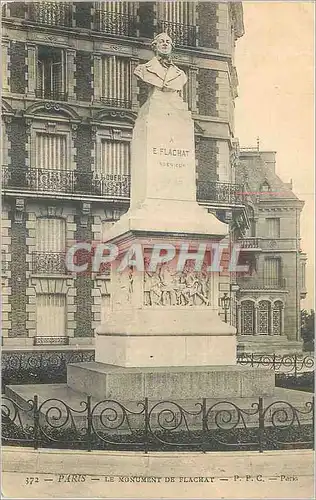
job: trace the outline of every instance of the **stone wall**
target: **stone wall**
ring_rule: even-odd
[[[27,69],[26,58],[27,60],[27,53],[25,43],[13,40],[15,41],[11,41],[9,49],[9,56],[10,64],[9,62],[10,80],[10,89],[12,93],[17,93],[24,94],[26,90],[26,79],[25,77]]]
[[[75,74],[75,78],[76,82],[75,91],[77,99],[83,101],[90,101],[93,94],[92,81],[92,58],[90,52],[81,51],[77,51],[75,58],[76,69]]]

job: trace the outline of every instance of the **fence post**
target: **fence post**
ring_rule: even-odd
[[[207,425],[206,402],[206,398],[203,398],[202,401],[202,444],[201,449],[202,447],[202,452],[205,453],[206,451],[205,443],[205,439],[207,435]]]
[[[144,406],[144,416],[145,420],[144,439],[144,451],[146,455],[148,452],[149,442],[148,444],[149,426],[149,412],[148,397],[145,397]]]
[[[276,368],[276,355],[274,352],[273,357],[273,369],[275,372]]]
[[[261,453],[263,452],[264,438],[264,417],[263,398],[261,397],[259,397],[258,405],[259,423],[259,452]]]
[[[34,395],[33,404],[33,408],[34,428],[34,449],[37,450],[39,445],[39,417],[38,400],[38,396],[36,395]]]
[[[294,354],[294,373],[296,379],[297,377],[297,354]]]
[[[254,365],[254,353],[251,353],[251,367],[255,366]]]
[[[92,423],[91,404],[91,397],[89,394],[87,397],[87,434],[86,438],[87,446],[87,451],[90,452],[91,452],[92,446],[91,440],[92,436]]]

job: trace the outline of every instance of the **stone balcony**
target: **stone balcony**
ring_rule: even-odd
[[[255,237],[250,237],[238,240],[238,243],[242,252],[258,252],[265,251],[263,252],[286,251],[292,251],[297,249],[298,241],[294,238],[277,238]]]
[[[286,290],[286,282],[285,278],[276,278],[272,279],[272,278],[266,280],[262,278],[258,278],[253,276],[249,276],[245,277],[241,277],[237,278],[237,282],[240,288],[240,291],[257,290],[267,290],[271,291],[278,290]]]

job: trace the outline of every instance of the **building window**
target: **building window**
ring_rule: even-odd
[[[36,156],[35,167],[45,170],[67,170],[68,165],[67,142],[67,135],[63,134],[56,134],[37,132],[35,138],[35,150]]]
[[[281,277],[281,260],[277,258],[266,258],[264,262],[264,288],[277,288],[281,287],[282,282]]]
[[[33,254],[32,259],[33,274],[66,274],[67,272],[65,260],[66,244],[66,223],[64,219],[56,218],[38,218],[36,225],[36,250]]]
[[[40,191],[63,192],[73,192],[75,181],[75,174],[73,171],[73,167],[70,161],[70,141],[69,133],[50,133],[34,130],[32,137],[32,144],[31,167],[27,174],[28,184],[28,188]]]
[[[270,186],[268,182],[266,180],[261,186],[261,187],[260,191],[263,192],[269,192],[270,190]]]
[[[37,297],[37,331],[36,336],[54,337],[66,337],[66,296],[63,294],[39,294]]]
[[[270,238],[280,238],[280,218],[266,218],[266,228],[265,235]]]
[[[253,335],[255,332],[255,314],[254,303],[251,301],[243,301],[241,304],[241,334],[244,335]]]
[[[197,42],[197,32],[195,24],[195,2],[172,1],[174,2],[157,2],[157,18],[158,16],[157,29],[158,32],[167,32],[171,37],[176,45],[185,46],[196,46]]]
[[[49,1],[47,2],[34,2],[30,3],[29,8],[29,15],[28,13],[29,20],[42,24],[50,25],[55,26],[72,26],[72,6],[70,2]]]
[[[105,195],[114,196],[129,197],[130,189],[130,144],[126,141],[113,141],[100,137],[97,142],[97,160],[94,178],[94,187],[96,193]]]
[[[67,76],[66,65],[66,55],[64,50],[45,46],[40,46],[38,49],[37,68],[36,97],[44,99],[66,100],[67,96],[66,91],[66,80]]]
[[[280,335],[282,331],[282,314],[283,304],[281,301],[277,301],[273,304],[272,317],[272,324],[273,332],[271,332],[275,335]]]
[[[113,56],[114,57],[101,57],[101,70],[100,93],[102,102],[106,105],[127,108],[131,108],[131,72],[130,59]]]
[[[134,16],[134,2],[122,1],[124,2],[110,1],[105,1],[101,2],[96,2],[95,9],[95,30],[114,35],[132,36],[136,36],[136,19]]]
[[[270,321],[271,305],[269,301],[261,301],[259,302],[258,311],[258,326],[257,333],[260,334],[269,334],[270,330]]]

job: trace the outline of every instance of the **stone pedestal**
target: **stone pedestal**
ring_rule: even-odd
[[[98,363],[88,362],[68,365],[67,376],[67,384],[69,388],[79,393],[89,394],[98,400],[113,398],[119,401],[130,400],[139,401],[147,397],[151,400],[158,400],[170,399],[174,401],[183,400],[198,400],[203,397],[218,399],[249,398],[259,396],[272,396],[274,392],[274,371],[260,368],[255,369],[247,367],[237,366],[232,367],[224,366],[195,367],[193,371],[191,367],[147,368],[124,368]]]
[[[111,302],[105,323],[97,329],[96,348],[96,361],[125,367],[186,366],[235,365],[236,347],[235,329],[221,320],[218,315],[219,300],[218,291],[219,272],[209,269],[212,262],[212,242],[217,243],[227,235],[227,226],[198,205],[196,198],[196,176],[194,130],[193,120],[187,106],[175,92],[165,92],[155,89],[140,111],[133,130],[131,171],[132,177],[131,208],[109,231],[107,241],[119,247],[120,253],[111,268]],[[200,271],[195,271],[189,260],[183,270],[177,267],[183,245],[192,253],[205,246],[205,261]],[[148,266],[155,246],[166,244],[175,247],[175,257],[150,272]],[[120,272],[126,253],[133,248],[133,258],[137,266]]]

